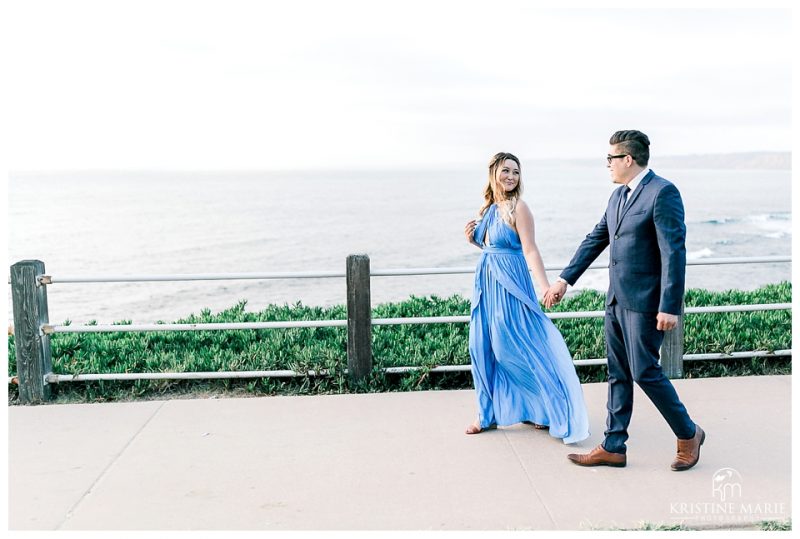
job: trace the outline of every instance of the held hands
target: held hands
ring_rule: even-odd
[[[678,320],[678,316],[676,315],[660,312],[657,315],[657,330],[666,331],[674,329],[677,325]]]
[[[561,281],[555,281],[546,292],[543,299],[544,304],[546,308],[550,308],[554,305],[558,304],[563,298],[567,288],[567,285]]]

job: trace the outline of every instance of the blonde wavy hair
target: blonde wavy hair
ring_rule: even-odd
[[[511,153],[503,152],[499,152],[492,157],[489,163],[488,180],[484,190],[484,202],[479,211],[479,216],[483,217],[487,209],[493,204],[497,204],[502,219],[511,226],[515,227],[516,218],[515,211],[517,203],[523,191],[521,175],[521,165],[519,159]],[[498,174],[506,160],[513,160],[520,169],[520,179],[516,187],[511,192],[506,192],[502,185],[497,181]]]

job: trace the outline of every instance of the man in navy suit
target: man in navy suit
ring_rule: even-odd
[[[626,443],[633,404],[633,382],[637,383],[658,409],[677,437],[677,455],[671,466],[674,471],[687,470],[697,463],[706,434],[690,418],[670,381],[664,374],[659,363],[659,350],[666,331],[675,328],[682,306],[685,278],[685,238],[684,209],[680,194],[675,186],[649,169],[649,138],[639,131],[627,130],[612,134],[607,160],[612,182],[622,185],[612,193],[605,215],[581,244],[569,264],[545,295],[544,302],[547,308],[561,300],[568,285],[573,285],[600,253],[610,246],[609,276],[610,282],[606,300],[605,329],[608,359],[608,414],[604,442],[587,454],[571,454],[567,457],[576,464],[584,466],[604,465],[622,467],[626,465]]]

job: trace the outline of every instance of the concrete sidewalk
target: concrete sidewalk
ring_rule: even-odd
[[[672,472],[669,467],[675,452],[675,438],[650,401],[637,389],[626,468],[580,468],[565,459],[568,452],[588,450],[601,441],[605,422],[606,384],[583,385],[593,433],[590,439],[571,447],[530,426],[520,425],[467,437],[462,431],[476,416],[473,391],[458,391],[158,401],[113,404],[22,406],[9,407],[9,529],[199,530],[430,529],[434,530],[638,528],[644,523],[701,527],[741,527],[743,523],[791,517],[791,376],[675,380],[677,390],[693,417],[708,433],[699,464],[688,472]]]

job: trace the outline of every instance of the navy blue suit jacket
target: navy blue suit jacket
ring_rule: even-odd
[[[658,312],[681,314],[685,283],[685,267],[686,263],[684,209],[679,191],[672,183],[658,176],[651,169],[631,194],[618,221],[617,210],[625,187],[621,186],[611,194],[605,215],[581,244],[561,277],[573,285],[588,267],[606,247],[610,245],[608,305],[616,299],[623,308],[639,312]]]

